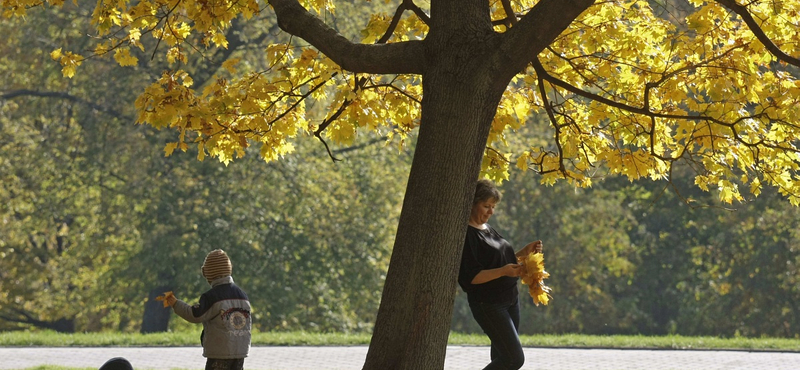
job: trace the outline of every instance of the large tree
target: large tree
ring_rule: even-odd
[[[157,127],[174,127],[181,134],[166,152],[196,144],[200,160],[209,154],[227,162],[244,153],[244,147],[257,142],[265,159],[274,160],[292,150],[290,139],[302,133],[312,134],[325,143],[351,141],[359,127],[384,131],[399,139],[419,125],[419,134],[383,295],[365,367],[403,369],[442,368],[459,255],[475,181],[482,169],[497,179],[503,179],[509,163],[538,172],[547,184],[562,178],[585,187],[600,173],[621,174],[630,178],[668,179],[675,164],[684,163],[696,171],[695,182],[700,188],[717,190],[725,202],[742,199],[741,185],[756,196],[764,185],[774,186],[793,204],[800,203],[797,144],[800,85],[796,77],[800,51],[797,20],[799,1],[753,1],[742,5],[735,0],[697,1],[678,7],[665,3],[628,0],[601,2],[590,0],[459,0],[401,1],[394,15],[372,16],[358,43],[342,36],[324,22],[334,10],[334,0],[269,0],[267,8],[257,1],[154,1],[99,1],[93,14],[99,33],[94,55],[112,54],[121,65],[137,64],[136,48],[164,52],[176,64],[138,98],[139,120]],[[238,64],[235,55],[223,65],[228,69],[195,91],[193,78],[180,67],[192,57],[203,56],[207,47],[227,47],[225,28],[238,16],[266,23],[274,17],[283,31],[298,38],[267,47],[268,69]],[[516,153],[506,152],[504,137],[533,113],[547,114],[551,122],[551,139]],[[71,50],[58,50],[52,55],[62,63],[65,75],[73,75],[84,57]],[[21,15],[42,0],[2,0],[4,15]],[[326,92],[331,97],[329,114],[319,117],[307,106],[324,100]],[[157,42],[142,42],[145,35],[152,35]]]

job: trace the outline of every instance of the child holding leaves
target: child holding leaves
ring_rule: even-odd
[[[203,348],[203,356],[207,358],[205,370],[243,370],[244,359],[249,352],[251,335],[251,307],[246,293],[233,283],[231,262],[224,250],[216,249],[207,255],[201,268],[201,272],[212,288],[201,295],[198,304],[191,306],[183,301],[176,298],[170,291],[156,299],[164,301],[164,307],[171,306],[176,314],[189,322],[203,324],[203,331],[201,335],[201,341]]]

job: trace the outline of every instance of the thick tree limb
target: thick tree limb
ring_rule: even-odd
[[[514,25],[509,31],[504,34],[501,42],[499,59],[494,61],[495,65],[503,66],[500,73],[509,78],[525,68],[528,63],[532,60],[561,34],[578,16],[595,3],[595,0],[542,0],[537,4]]]
[[[13,312],[17,317],[10,315],[0,313],[0,320],[16,323],[35,326],[36,327],[55,330],[56,332],[70,333],[74,332],[74,320],[72,319],[63,318],[53,321],[45,321],[39,320],[34,317],[28,312],[18,308],[10,308],[9,310]]]
[[[269,0],[277,16],[279,27],[286,32],[301,38],[308,42],[346,70],[358,73],[393,74],[421,74],[424,70],[424,47],[422,41],[410,41],[388,44],[373,44],[373,45],[354,43],[339,34],[321,20],[310,13],[295,0]]]
[[[716,0],[716,2],[724,6],[739,15],[756,37],[765,47],[768,51],[781,61],[795,66],[800,67],[800,59],[791,56],[783,52],[766,34],[747,9],[746,6],[740,5],[734,0]]]
[[[123,118],[123,114],[113,109],[107,108],[70,94],[61,92],[47,92],[24,89],[14,90],[5,92],[0,95],[0,100],[10,100],[18,97],[27,96],[62,99],[83,104],[97,111],[102,112],[117,118]]]

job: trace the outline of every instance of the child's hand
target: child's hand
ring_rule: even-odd
[[[177,299],[174,295],[172,291],[168,291],[163,294],[163,296],[160,296],[156,297],[156,300],[161,301],[163,301],[163,306],[164,308],[169,307],[171,307],[176,303]]]

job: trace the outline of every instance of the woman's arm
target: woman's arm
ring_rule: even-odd
[[[527,245],[517,252],[516,251],[515,255],[517,258],[525,256],[529,254],[530,253],[542,253],[542,249],[543,245],[541,240],[537,240],[537,241],[532,242]]]
[[[475,276],[471,282],[471,284],[482,284],[496,279],[505,276],[515,277],[519,276],[522,270],[522,266],[518,264],[508,264],[502,267],[493,269],[482,270]]]

